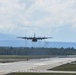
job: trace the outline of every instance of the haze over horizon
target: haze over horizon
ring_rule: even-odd
[[[76,42],[76,0],[0,0],[0,39],[1,41],[1,36],[3,40],[3,38],[2,34],[4,35],[4,39],[7,38],[9,41],[10,39],[6,36],[12,36],[9,38],[20,36],[33,36],[35,32],[36,36],[51,36],[55,38],[47,40],[48,41],[69,42]]]

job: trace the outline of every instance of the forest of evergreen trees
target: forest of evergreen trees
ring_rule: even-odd
[[[0,47],[0,55],[75,55],[76,53],[76,49],[72,48],[62,48],[64,47],[60,48],[33,48],[32,46],[32,48],[18,47]]]

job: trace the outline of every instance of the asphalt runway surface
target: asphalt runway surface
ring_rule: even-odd
[[[76,61],[76,58],[45,58],[41,59],[33,59],[26,61],[22,61],[7,63],[0,63],[0,75],[1,75],[14,72],[34,72],[47,73],[69,73],[67,72],[72,73],[76,73],[75,71],[47,71],[47,69],[50,69],[64,64],[74,62],[72,61]]]

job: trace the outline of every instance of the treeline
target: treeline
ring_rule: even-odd
[[[33,48],[32,46],[32,48],[18,47],[0,47],[0,55],[75,55],[76,53],[76,49],[72,48],[62,48],[64,47],[60,48]]]

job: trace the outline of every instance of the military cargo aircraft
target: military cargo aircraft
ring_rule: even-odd
[[[46,39],[50,38],[54,38],[52,37],[36,37],[34,33],[34,37],[16,37],[18,38],[27,39],[28,40],[32,40],[32,42],[38,42],[36,41]]]

